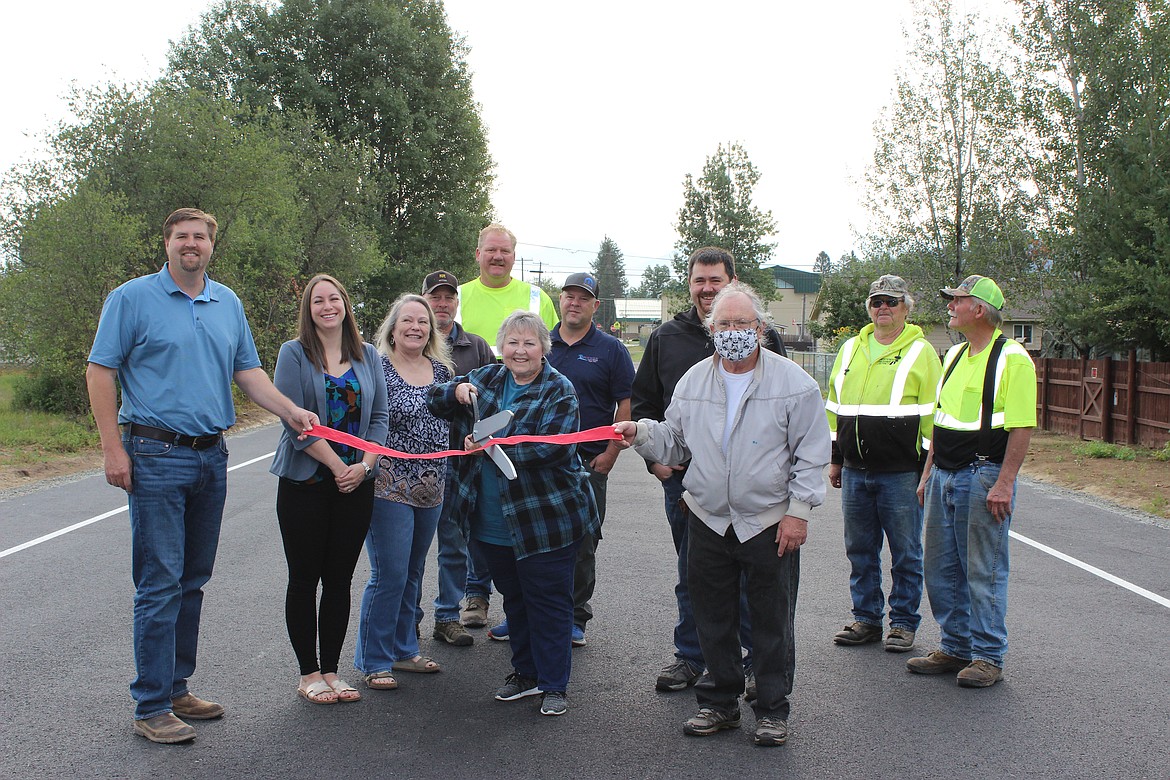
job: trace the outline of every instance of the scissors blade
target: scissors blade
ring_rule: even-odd
[[[510,424],[514,416],[512,410],[504,410],[482,420],[477,419],[473,427],[472,438],[478,445],[487,441],[494,434],[498,433]]]
[[[506,453],[498,446],[487,446],[485,451],[502,473],[509,480],[515,480],[518,476],[514,465],[510,460]]]

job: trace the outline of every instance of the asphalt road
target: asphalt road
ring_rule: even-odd
[[[674,561],[659,488],[633,453],[624,453],[609,483],[609,516],[599,554],[599,583],[587,647],[574,650],[570,713],[559,719],[539,716],[537,698],[502,704],[490,696],[509,670],[507,643],[488,642],[482,629],[471,648],[454,648],[424,636],[422,650],[445,665],[440,675],[401,675],[397,692],[365,692],[362,703],[317,707],[296,697],[297,671],[282,619],[285,568],[274,512],[276,479],[267,472],[268,458],[232,471],[217,571],[207,589],[199,666],[191,689],[228,707],[223,720],[196,723],[199,737],[192,745],[156,746],[133,734],[128,683],[132,676],[129,534],[125,511],[17,552],[13,547],[123,506],[125,496],[97,475],[0,500],[0,652],[7,674],[0,678],[0,778],[332,777],[439,778],[765,777],[808,778],[1170,778],[1170,527],[1082,500],[1069,493],[1026,483],[1019,492],[1014,531],[1157,595],[1146,597],[1013,539],[1006,681],[986,690],[960,689],[951,678],[908,675],[902,655],[884,653],[879,646],[836,648],[830,638],[850,617],[838,494],[816,513],[804,551],[797,621],[797,667],[789,743],[781,748],[755,748],[748,739],[754,719],[746,707],[742,729],[704,738],[685,738],[679,726],[696,709],[692,693],[655,693],[654,677],[671,655]],[[233,465],[272,452],[278,431],[273,426],[230,438]],[[938,635],[925,603],[919,649],[935,648]],[[341,674],[352,681],[352,624]],[[364,555],[354,580],[355,608],[367,572]],[[433,558],[426,579],[429,630],[434,583]]]

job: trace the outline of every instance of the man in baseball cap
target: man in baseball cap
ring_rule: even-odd
[[[599,329],[592,320],[599,307],[597,279],[592,273],[571,273],[565,280],[559,300],[561,320],[551,331],[551,349],[547,357],[549,364],[567,377],[574,387],[579,400],[580,422],[582,430],[630,419],[630,401],[635,370],[627,349],[619,340]],[[577,648],[586,644],[585,628],[594,615],[590,603],[596,584],[596,548],[601,536],[599,524],[598,531],[585,537],[579,547],[575,565],[572,645]],[[606,492],[608,476],[621,449],[615,442],[590,442],[578,444],[577,449],[588,473],[600,522],[604,522],[606,511]]]
[[[905,301],[909,293],[908,285],[903,278],[890,274],[882,276],[871,284],[867,298],[867,303],[876,296],[887,296]]]
[[[434,604],[434,638],[456,646],[473,645],[474,639],[464,626],[481,627],[486,626],[491,584],[486,563],[473,544],[464,539],[459,518],[452,516],[448,508],[453,505],[448,496],[444,502],[437,528],[438,566],[438,589]],[[433,310],[437,327],[449,345],[457,375],[463,376],[475,368],[496,362],[490,347],[481,337],[464,330],[455,318],[459,308],[459,280],[446,270],[438,270],[425,276],[422,292]],[[447,491],[455,489],[457,482],[451,475],[453,459],[448,459]],[[462,448],[462,442],[453,437],[451,444],[452,449]],[[460,600],[466,597],[466,607],[460,611]]]
[[[933,613],[940,626],[940,649],[906,662],[909,671],[927,675],[953,673],[959,686],[975,688],[989,687],[1001,680],[1008,643],[1006,619],[1009,566],[1009,530],[1014,511],[1017,475],[1026,455],[1036,420],[1037,379],[1034,364],[1024,347],[1001,333],[1003,293],[993,280],[973,274],[956,287],[939,290],[948,303],[948,328],[963,334],[965,341],[953,346],[944,358],[930,448],[917,492],[925,514],[924,553],[925,584]],[[982,404],[970,403],[972,398],[982,398]]]
[[[974,297],[986,302],[997,310],[1001,310],[1004,303],[1004,296],[998,285],[991,279],[974,273],[965,279],[956,287],[941,288],[940,295],[948,301],[958,297]],[[871,295],[873,295],[873,290],[871,286]]]

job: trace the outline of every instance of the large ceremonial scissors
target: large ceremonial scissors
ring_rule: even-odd
[[[516,480],[517,472],[514,465],[504,451],[498,445],[484,444],[491,441],[494,434],[498,433],[509,425],[513,418],[513,413],[510,409],[502,411],[481,420],[478,408],[477,395],[474,391],[470,395],[472,409],[475,419],[471,435],[473,442],[484,447],[485,452],[508,480]]]

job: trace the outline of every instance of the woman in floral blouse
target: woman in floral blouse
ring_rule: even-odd
[[[355,665],[371,689],[388,690],[399,686],[392,672],[440,672],[438,663],[420,655],[416,628],[422,616],[418,606],[425,559],[435,534],[444,492],[446,459],[407,459],[381,456],[377,465],[373,517],[365,544],[372,571],[363,596],[357,639]],[[447,422],[432,415],[425,402],[429,388],[453,378],[448,348],[436,326],[434,315],[424,297],[405,293],[396,300],[377,335],[389,406],[389,429],[385,446],[405,453],[430,453],[447,449],[450,435]]]

